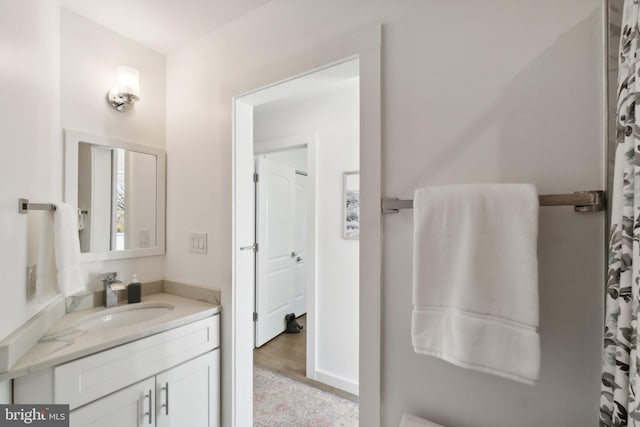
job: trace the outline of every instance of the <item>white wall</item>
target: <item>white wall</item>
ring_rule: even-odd
[[[0,81],[3,95],[0,100],[0,126],[3,131],[0,170],[0,255],[3,277],[0,287],[0,310],[3,320],[0,326],[0,339],[4,338],[35,314],[45,302],[36,298],[27,303],[25,291],[25,272],[27,252],[27,216],[17,214],[17,201],[20,196],[39,202],[54,202],[62,200],[62,182],[63,150],[61,126],[159,147],[165,147],[165,58],[82,18],[65,11],[61,13],[59,3],[46,0],[25,0],[18,2],[4,2],[0,7],[0,44],[3,54],[0,60]],[[104,94],[114,84],[116,65],[132,65],[141,71],[142,99],[132,115],[122,115],[107,107]],[[144,281],[163,278],[163,257],[148,258],[88,265],[87,276],[93,286],[99,285],[93,278],[97,273],[113,269],[120,272],[125,279],[136,271]]]
[[[316,378],[331,385],[357,393],[358,379],[358,241],[342,239],[343,172],[359,170],[359,139],[358,78],[334,85],[321,94],[302,98],[271,103],[254,109],[254,140],[266,140],[298,134],[316,134],[316,211],[317,225],[316,248]]]
[[[25,197],[38,202],[53,202],[61,200],[62,160],[60,127],[59,88],[60,42],[59,7],[57,3],[46,0],[0,2],[0,93],[0,128],[2,132],[0,144],[0,269],[2,276],[0,283],[0,311],[2,318],[0,325],[0,341],[35,314],[39,308],[37,299],[26,302],[25,272],[27,261],[27,215],[18,214],[18,198]]]
[[[221,95],[234,83],[260,86],[301,56],[305,57],[323,42],[379,20],[383,23],[383,186],[386,196],[411,197],[415,188],[426,185],[471,182],[534,182],[543,194],[603,188],[601,14],[599,0],[466,0],[451,2],[428,0],[329,0],[325,2],[275,0],[168,57],[168,94],[176,101],[168,105],[169,205],[167,276],[221,287],[224,307],[223,348],[230,345],[231,211],[231,99]],[[458,368],[435,359],[414,354],[410,342],[412,219],[407,211],[385,219],[382,343],[382,409],[384,426],[396,425],[405,410],[456,427],[536,427],[541,425],[582,426],[596,423],[598,409],[603,283],[603,214],[577,215],[567,208],[543,208],[540,223],[540,267],[542,367],[540,383],[532,387]],[[189,226],[210,232],[208,256],[188,255],[184,236]],[[230,350],[223,353],[223,408],[228,422],[230,406]]]
[[[61,11],[61,107],[62,127],[91,134],[103,136],[158,148],[166,148],[165,124],[166,60],[164,56],[138,44],[65,9]],[[135,272],[141,281],[160,280],[164,275],[164,255],[123,260],[86,263],[87,282],[97,290],[101,283],[94,276],[107,271],[117,271],[122,281],[128,281]],[[109,107],[105,98],[108,90],[116,85],[117,74],[116,69],[120,64],[137,68],[140,73],[140,100],[130,112],[123,114]]]

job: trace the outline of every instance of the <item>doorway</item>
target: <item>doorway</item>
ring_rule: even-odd
[[[359,169],[359,92],[358,59],[352,59],[240,98],[250,112],[251,124],[244,129],[254,142],[251,153],[255,161],[254,190],[255,211],[254,258],[255,278],[254,303],[255,347],[275,345],[286,328],[285,316],[295,313],[304,327],[302,336],[307,336],[302,349],[290,349],[291,354],[302,354],[306,380],[353,395],[358,393],[359,355],[359,241],[344,236],[345,200],[344,185],[345,173]]]
[[[342,230],[343,173],[359,168],[359,101],[358,60],[349,60],[267,89],[275,94],[272,98],[253,107],[253,147],[259,173],[256,185],[256,241],[259,249],[256,255],[257,348],[285,330],[285,314],[307,312],[307,377],[357,394],[358,368],[358,241],[343,239]],[[308,213],[306,224],[298,228],[294,223],[304,209]],[[306,196],[300,194],[300,180],[307,174]],[[263,319],[270,332],[261,334]],[[305,294],[300,292],[300,283],[306,284]],[[305,309],[297,308],[306,299]],[[301,248],[298,240],[307,243]],[[252,95],[260,97],[262,90]]]
[[[269,81],[287,81],[286,76],[305,76],[304,70],[325,68],[320,64],[344,62],[338,58],[358,58],[360,73],[360,107],[359,128],[361,137],[360,164],[361,202],[360,266],[367,266],[360,271],[359,360],[359,399],[361,425],[376,427],[380,425],[381,367],[381,273],[382,216],[380,211],[381,179],[381,25],[375,24],[317,45],[305,55],[292,55],[276,65],[266,75],[263,69],[230,82],[224,91],[232,101],[232,118],[230,131],[233,135],[232,152],[233,161],[232,204],[232,282],[227,329],[228,376],[223,379],[223,390],[228,390],[230,398],[224,405],[227,410],[225,418],[231,426],[252,425],[253,378],[251,370],[253,345],[249,341],[253,335],[252,317],[254,294],[252,285],[254,280],[253,257],[254,230],[252,226],[255,200],[242,195],[253,189],[253,116],[254,104],[248,96],[255,93],[255,87],[270,88]],[[311,270],[315,267],[307,259],[307,269]]]

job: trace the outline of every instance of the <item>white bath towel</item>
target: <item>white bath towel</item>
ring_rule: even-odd
[[[538,327],[538,283],[537,260],[538,197],[534,186],[526,184],[476,184],[424,188],[416,191],[414,203],[414,254],[412,340],[416,353],[434,356],[459,366],[473,369],[533,385],[538,378],[540,366],[540,352]]]
[[[412,415],[404,414],[399,427],[444,427],[439,424],[434,423]]]
[[[77,209],[66,203],[57,203],[55,214],[55,252],[56,264],[58,272],[58,286],[60,291],[65,297],[81,291],[86,290],[84,275],[80,259],[80,249],[78,229],[78,218]]]

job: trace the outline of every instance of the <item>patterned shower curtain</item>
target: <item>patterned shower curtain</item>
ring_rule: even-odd
[[[640,111],[636,105],[639,95],[640,61],[639,0],[625,0],[624,6],[619,58],[617,117],[617,139],[610,229],[608,271],[606,290],[606,307],[600,411],[600,426],[640,426],[640,392],[637,388],[640,384],[640,364],[638,358],[638,319],[640,295],[640,129],[634,118]]]

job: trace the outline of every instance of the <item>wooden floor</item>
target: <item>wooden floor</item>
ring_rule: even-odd
[[[254,364],[270,369],[295,380],[308,384],[350,400],[357,402],[357,396],[316,381],[310,379],[306,377],[306,314],[297,319],[298,323],[304,327],[300,333],[296,334],[282,333],[261,347],[254,349]]]

